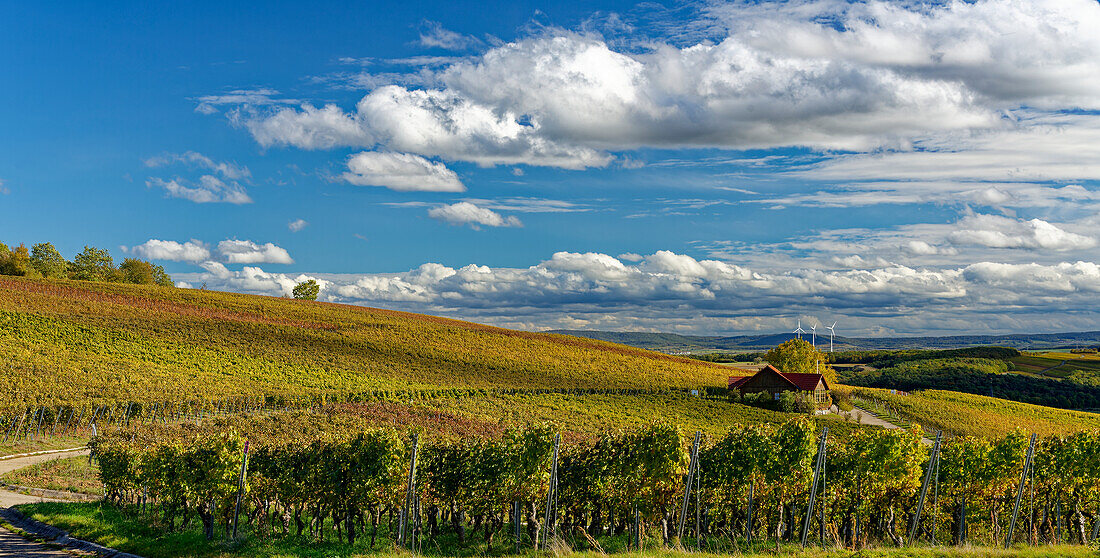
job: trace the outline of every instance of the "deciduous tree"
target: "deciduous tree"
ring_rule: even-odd
[[[30,264],[44,277],[56,278],[64,276],[69,264],[52,243],[47,242],[33,245],[30,252]]]
[[[830,384],[835,383],[836,379],[835,371],[828,365],[826,355],[815,348],[808,342],[802,339],[794,338],[772,349],[765,354],[764,359],[784,373],[821,373]]]
[[[295,299],[306,300],[316,300],[319,293],[320,287],[318,283],[312,279],[299,283],[294,287],[292,292]]]

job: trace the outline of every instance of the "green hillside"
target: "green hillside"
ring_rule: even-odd
[[[126,284],[36,280],[0,277],[0,352],[5,370],[0,405],[128,400],[157,401],[185,398],[213,398],[250,394],[280,395],[458,388],[528,389],[658,389],[725,385],[729,371],[719,366],[609,343],[567,336],[515,331],[435,317],[377,309],[229,293]]]

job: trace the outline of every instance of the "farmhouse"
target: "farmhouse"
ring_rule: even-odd
[[[773,398],[778,398],[781,392],[792,391],[805,394],[812,397],[815,403],[819,404],[828,402],[829,385],[821,374],[815,373],[783,373],[773,366],[769,364],[754,375],[748,376],[733,376],[729,378],[728,386],[730,390],[737,389],[743,394],[767,392],[772,394]]]

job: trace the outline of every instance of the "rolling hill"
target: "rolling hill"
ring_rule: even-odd
[[[25,404],[131,400],[152,401],[185,398],[211,399],[235,395],[353,394],[384,390],[509,389],[643,390],[724,385],[729,372],[720,366],[579,337],[508,330],[442,318],[379,309],[220,292],[108,283],[33,280],[2,276],[0,286],[0,366],[5,370],[0,407]]]
[[[988,345],[1012,347],[1023,350],[1042,350],[1082,346],[1089,347],[1100,345],[1100,331],[1041,334],[975,335],[947,336],[895,337],[848,337],[836,336],[833,341],[836,351],[857,350],[946,349]],[[623,344],[646,349],[671,353],[718,351],[747,352],[766,350],[794,337],[792,333],[724,336],[698,336],[663,333],[635,332],[619,332],[584,330],[553,330],[548,333],[565,334]],[[828,343],[827,333],[821,334],[819,329],[818,346]]]

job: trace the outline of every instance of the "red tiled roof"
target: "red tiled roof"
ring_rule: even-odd
[[[800,390],[807,391],[811,391],[815,390],[819,382],[824,382],[823,378],[821,374],[813,373],[784,373],[782,375],[796,385]],[[825,389],[828,389],[827,384]]]
[[[811,391],[815,390],[819,382],[824,383],[825,389],[829,389],[828,383],[824,380],[821,374],[813,373],[783,373],[770,364],[752,376],[746,376],[740,377],[730,376],[727,388],[732,389],[738,387],[757,375],[770,370],[788,381],[798,389],[804,391]]]
[[[731,389],[737,387],[746,382],[754,376],[742,376],[738,377],[736,376],[730,376],[728,386]]]

